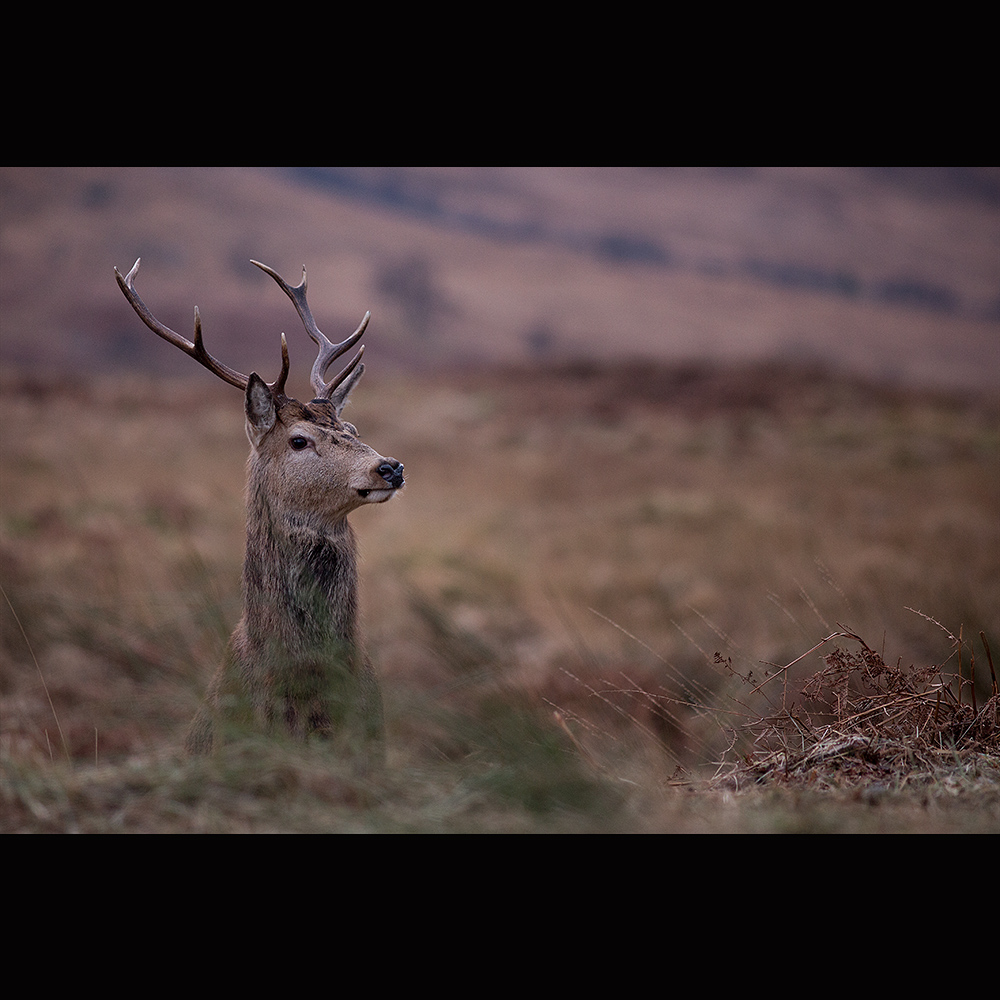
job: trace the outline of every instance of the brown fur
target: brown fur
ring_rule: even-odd
[[[228,726],[245,724],[298,737],[337,734],[368,760],[381,757],[382,711],[378,681],[360,645],[358,632],[356,540],[346,514],[362,504],[387,500],[394,492],[385,466],[399,466],[360,441],[353,426],[340,421],[331,403],[322,399],[306,404],[275,394],[254,375],[247,389],[247,431],[252,447],[248,463],[246,552],[243,575],[244,611],[230,641],[228,654],[213,679],[205,707],[196,715],[186,742],[190,752],[208,752]]]
[[[264,383],[256,373],[246,376],[217,360],[205,349],[197,307],[193,341],[189,341],[157,320],[135,290],[139,259],[125,277],[115,268],[116,281],[137,314],[150,329],[228,383],[245,391],[246,432],[251,444],[247,488],[247,539],[243,578],[244,612],[230,640],[228,653],[210,685],[207,702],[190,727],[185,744],[191,752],[207,753],[228,730],[251,726],[304,738],[311,734],[343,736],[357,746],[362,761],[381,757],[382,711],[378,683],[358,640],[356,542],[346,517],[356,506],[388,500],[403,484],[402,463],[383,457],[359,440],[355,427],[340,420],[348,395],[364,371],[361,346],[352,361],[331,381],[324,379],[329,364],[357,343],[368,325],[368,313],[352,336],[335,345],[319,330],[306,301],[306,270],[298,286],[290,286],[271,267],[252,262],[271,276],[295,306],[308,334],[319,349],[309,378],[317,398],[305,404],[284,395],[290,360],[282,333],[282,370],[274,383]]]

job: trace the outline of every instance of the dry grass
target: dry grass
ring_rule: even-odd
[[[392,505],[355,515],[362,548],[363,607],[371,652],[384,681],[390,734],[390,767],[379,781],[362,782],[321,747],[245,740],[209,761],[185,761],[178,745],[239,610],[244,443],[239,402],[232,391],[200,382],[39,383],[8,376],[0,387],[0,584],[0,827],[7,831],[420,831],[995,830],[1000,828],[994,682],[982,638],[996,650],[1000,629],[1000,420],[992,404],[873,389],[810,370],[619,366],[365,382],[350,416],[373,446],[406,462],[408,487]]]
[[[851,651],[838,646],[824,656],[826,667],[809,677],[798,693],[799,701],[789,700],[787,677],[791,664],[773,672],[750,689],[755,695],[777,680],[781,700],[767,716],[747,720],[734,735],[734,746],[741,738],[753,746],[712,781],[735,789],[746,783],[798,783],[817,788],[860,786],[901,789],[911,784],[933,782],[944,772],[983,775],[992,783],[1000,776],[1000,728],[997,724],[998,693],[996,676],[985,634],[979,635],[990,667],[991,695],[980,709],[977,704],[973,650],[967,678],[961,672],[962,639],[950,636],[957,662],[956,671],[948,674],[940,664],[918,669],[889,664],[859,636],[845,629],[826,638],[819,645],[825,646],[839,639],[852,639],[860,648]]]

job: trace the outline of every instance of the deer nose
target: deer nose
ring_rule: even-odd
[[[398,489],[404,484],[403,469],[403,464],[393,459],[387,459],[378,468],[378,474],[390,484],[394,489]]]

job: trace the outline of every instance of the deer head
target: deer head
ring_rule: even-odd
[[[189,341],[157,320],[136,292],[134,281],[142,259],[138,260],[125,278],[115,266],[116,281],[139,317],[153,332],[186,353],[222,380],[241,389],[245,395],[246,431],[252,447],[251,477],[273,509],[298,523],[328,529],[360,505],[387,501],[404,484],[402,463],[380,455],[359,439],[356,427],[340,418],[348,397],[365,369],[360,362],[363,345],[344,369],[329,382],[324,380],[330,364],[361,340],[371,316],[367,313],[353,334],[340,343],[332,343],[317,327],[306,299],[306,268],[298,286],[289,286],[274,270],[256,261],[251,262],[271,276],[291,300],[318,352],[310,375],[315,398],[306,404],[284,394],[290,363],[285,334],[281,334],[282,369],[277,379],[267,384],[255,373],[246,376],[212,357],[204,347],[199,310],[195,306],[194,341]]]

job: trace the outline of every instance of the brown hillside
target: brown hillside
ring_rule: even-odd
[[[144,258],[139,290],[165,322],[189,336],[193,306],[200,306],[208,340],[237,366],[268,371],[275,364],[277,332],[296,329],[287,304],[248,259],[262,259],[293,279],[307,263],[314,311],[330,332],[352,329],[366,308],[375,316],[368,344],[372,362],[409,370],[516,360],[621,357],[716,360],[766,358],[821,361],[870,377],[939,385],[992,387],[1000,350],[1000,176],[994,168],[891,172],[841,168],[718,170],[623,168],[497,168],[294,171],[274,168],[5,168],[0,171],[0,361],[61,371],[104,365],[140,371],[183,372],[183,360],[136,323],[113,281],[112,268]]]

